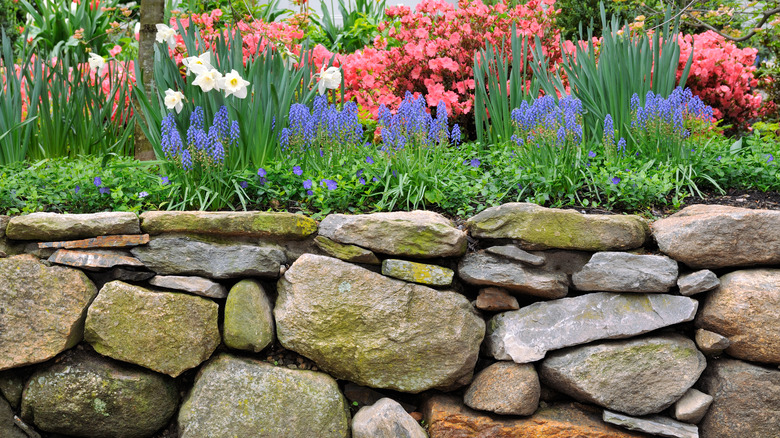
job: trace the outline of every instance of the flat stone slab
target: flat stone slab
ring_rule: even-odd
[[[645,255],[638,255],[621,252],[597,252],[581,270],[572,276],[572,281],[577,290],[590,291],[617,292],[665,293],[676,284],[678,273],[678,267],[677,262],[665,256]]]
[[[628,429],[647,433],[658,436],[673,438],[699,438],[698,428],[695,425],[679,422],[666,417],[656,415],[643,418],[638,418],[625,415],[607,410],[603,412],[603,420],[608,423],[617,425]]]
[[[125,235],[103,236],[87,239],[71,241],[39,242],[38,247],[42,249],[47,248],[62,248],[67,249],[90,248],[120,248],[131,247],[145,244],[149,242],[149,234],[143,234],[141,235]]]
[[[466,251],[467,245],[466,233],[455,228],[450,221],[440,214],[428,211],[376,213],[354,215],[330,214],[320,223],[319,234],[340,243],[357,245],[382,254],[420,258],[450,257],[463,255]]]
[[[125,212],[101,212],[103,213],[85,214],[33,213],[28,215],[11,217],[6,230],[8,238],[16,240],[29,240],[48,241],[82,239],[105,235],[130,234],[141,234],[138,218],[135,213]]]
[[[220,284],[205,278],[194,276],[164,276],[158,275],[149,280],[149,284],[154,286],[186,292],[201,296],[218,299],[222,299],[227,297],[227,289]]]
[[[154,235],[168,233],[209,234],[228,236],[238,236],[256,238],[270,238],[296,240],[302,240],[317,232],[317,223],[312,219],[303,215],[284,212],[230,212],[178,211],[149,211],[141,214],[141,228],[144,232]]]
[[[523,249],[548,249],[553,248],[592,251],[609,251],[634,249],[643,245],[649,234],[649,229],[646,223],[641,217],[632,215],[585,215],[575,211],[542,207],[532,203],[510,203],[495,207],[491,207],[469,219],[466,224],[473,237],[478,238],[503,239],[516,239]]]
[[[339,243],[320,235],[314,238],[315,245],[329,256],[353,263],[359,263],[377,265],[382,263],[373,252],[355,245],[348,245]]]
[[[712,290],[716,288],[720,285],[720,281],[716,275],[711,270],[701,270],[695,272],[684,274],[678,278],[677,283],[681,295],[688,296]]]
[[[603,292],[531,304],[518,310],[498,314],[489,321],[486,339],[483,347],[486,353],[499,360],[513,360],[519,363],[533,362],[544,358],[548,351],[604,339],[627,338],[679,323],[693,320],[698,306],[697,301],[687,297],[664,294],[620,294]]]
[[[504,245],[500,246],[495,246],[487,248],[485,251],[492,254],[529,265],[534,266],[541,266],[545,264],[545,258],[527,252],[515,245]]]
[[[58,249],[47,260],[53,263],[75,267],[91,269],[92,268],[111,268],[121,266],[143,267],[144,265],[141,261],[136,258],[121,252],[95,250],[89,251],[78,250]]]
[[[468,284],[483,286],[498,286],[515,293],[521,293],[548,299],[562,298],[568,294],[569,277],[563,272],[550,270],[545,267],[534,267],[482,251],[474,253],[470,253],[463,257],[458,266],[459,277]]]
[[[427,285],[438,286],[451,286],[454,275],[453,270],[436,265],[425,264],[393,259],[387,259],[382,262],[382,274],[391,277],[406,281]]]

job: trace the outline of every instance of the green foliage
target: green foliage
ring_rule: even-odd
[[[374,36],[378,34],[378,26],[385,18],[385,0],[354,0],[354,6],[351,0],[338,0],[338,12],[342,19],[342,24],[337,24],[334,6],[332,0],[329,8],[326,0],[321,0],[323,16],[320,20],[314,19],[314,23],[319,27],[325,40],[321,42],[332,51],[350,53],[363,48],[372,43]]]
[[[15,67],[16,62],[10,41],[4,31],[0,30],[0,40],[2,48],[0,55],[0,72],[2,72],[2,83],[5,87],[0,86],[0,165],[8,164],[24,160],[32,145],[34,145],[37,132],[36,125],[38,106],[33,104],[29,109],[25,107],[25,96],[34,101],[38,101],[43,85],[41,81],[33,81],[29,73],[30,70],[38,70],[42,69],[40,57],[33,60],[29,47],[22,52],[22,62],[18,71]]]
[[[561,10],[556,19],[556,24],[560,27],[563,38],[569,40],[576,39],[580,34],[582,29],[586,29],[592,26],[592,31],[594,36],[598,37],[602,35],[602,22],[596,18],[599,17],[599,0],[556,0],[555,7]],[[630,11],[619,10],[622,2],[611,0],[605,0],[604,5],[606,10],[610,15],[619,16],[622,21],[631,18]]]
[[[0,27],[7,35],[11,45],[13,45],[19,36],[19,32],[18,28],[23,21],[23,18],[17,4],[12,0],[0,0]]]

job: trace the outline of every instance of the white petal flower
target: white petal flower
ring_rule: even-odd
[[[242,78],[236,70],[233,70],[218,81],[221,89],[225,91],[225,98],[232,94],[241,99],[245,98],[247,94],[247,87],[250,83]]]
[[[320,94],[324,94],[325,89],[338,89],[341,83],[342,77],[339,67],[330,67],[326,70],[324,66],[323,66],[319,74],[316,75],[320,78],[318,85],[318,90]]]
[[[208,51],[198,56],[191,56],[183,59],[182,62],[185,67],[187,67],[187,74],[194,73],[197,75],[210,70],[214,69],[210,61],[210,57],[211,53]]]
[[[184,100],[185,96],[179,91],[174,91],[173,89],[169,89],[165,91],[165,97],[164,101],[166,108],[171,109],[175,109],[177,113],[180,113],[183,108]]]
[[[170,47],[174,47],[176,44],[175,36],[177,35],[177,31],[164,24],[156,24],[157,31],[156,36],[156,42],[161,43],[165,41]]]
[[[213,89],[221,90],[220,86],[219,81],[222,77],[221,73],[216,70],[210,70],[208,71],[204,71],[198,74],[196,78],[192,84],[200,87],[203,92],[207,92]]]
[[[104,73],[108,66],[104,58],[94,53],[90,52],[88,61],[89,65],[92,70],[97,70],[97,75],[102,77]]]

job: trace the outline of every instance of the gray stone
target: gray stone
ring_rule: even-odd
[[[0,397],[0,437],[7,438],[28,438],[28,435],[18,428],[15,423],[13,410],[6,400]]]
[[[698,379],[706,365],[706,359],[696,348],[693,341],[680,335],[667,334],[625,340],[601,342],[550,353],[540,366],[539,373],[542,383],[582,401],[588,402],[631,415],[645,415],[661,412],[682,397],[685,393]]]
[[[599,252],[594,255],[582,270],[573,275],[572,280],[575,287],[580,290],[587,291],[622,292],[665,293],[676,284],[678,273],[677,262],[665,256],[643,255],[636,255],[623,252]]]
[[[485,352],[500,360],[512,360],[519,363],[533,362],[542,359],[548,351],[604,339],[626,338],[682,322],[693,320],[699,303],[691,298],[664,294],[617,294],[604,292],[544,302],[538,302],[515,311],[507,312],[495,316],[490,320],[484,346]]]
[[[142,262],[124,251],[95,249],[89,250],[80,250],[58,249],[48,258],[48,262],[64,265],[85,269],[107,268],[111,268],[119,266],[140,267],[145,266]]]
[[[427,438],[426,432],[403,408],[400,404],[389,398],[383,398],[372,405],[361,408],[355,415],[352,421],[352,438]]]
[[[707,330],[701,329],[697,329],[695,336],[695,340],[698,347],[705,355],[718,355],[728,348],[731,343],[729,339],[717,333]]]
[[[532,254],[523,250],[515,245],[504,245],[502,246],[495,246],[487,248],[486,252],[529,265],[534,266],[541,266],[545,264],[545,258]]]
[[[157,273],[163,275],[194,275],[218,279],[235,278],[253,276],[275,278],[279,277],[280,265],[287,260],[281,248],[275,245],[258,246],[238,244],[219,244],[206,242],[187,237],[160,237],[152,239],[148,245],[134,248],[131,252],[148,267]]]
[[[119,267],[104,271],[95,271],[87,273],[88,277],[94,281],[99,289],[106,283],[110,281],[117,280],[137,282],[145,281],[155,276],[156,274],[150,271],[135,270]]]
[[[314,240],[315,245],[327,255],[333,257],[346,261],[354,263],[359,263],[377,265],[382,263],[373,252],[355,245],[347,245],[336,242],[323,236],[317,236]]]
[[[225,306],[223,336],[225,344],[230,348],[258,352],[262,350],[275,340],[275,330],[273,316],[272,304],[263,287],[257,282],[253,280],[242,280],[230,289]]]
[[[158,275],[148,281],[150,285],[187,292],[201,296],[218,299],[222,299],[227,297],[227,291],[225,287],[220,284],[205,278],[193,276],[166,276]]]
[[[712,290],[716,288],[720,285],[720,281],[716,275],[711,270],[701,270],[695,272],[684,274],[678,278],[677,282],[681,295],[688,296]]]
[[[449,220],[437,213],[426,211],[378,213],[356,215],[330,214],[320,223],[319,234],[340,243],[357,245],[379,253],[401,256],[423,258],[458,256],[465,254],[467,246],[466,233],[455,228]]]
[[[14,410],[20,406],[23,389],[31,371],[26,368],[15,368],[0,372],[0,398],[5,398]]]
[[[209,299],[187,294],[153,291],[114,280],[103,287],[89,308],[86,320],[84,338],[98,353],[120,360],[136,364],[175,377],[188,369],[195,367],[208,358],[219,344],[221,340],[218,327],[218,305]]]
[[[149,234],[142,235],[121,235],[101,236],[79,240],[64,241],[42,242],[37,243],[38,247],[42,249],[46,248],[81,249],[106,248],[119,248],[132,247],[149,243]]]
[[[382,274],[391,277],[407,281],[426,285],[439,286],[451,286],[454,275],[454,272],[450,269],[435,265],[425,264],[393,259],[387,259],[382,262]]]
[[[714,398],[709,395],[692,388],[687,391],[680,400],[675,403],[672,413],[674,417],[678,420],[694,424],[699,423],[706,413]]]
[[[27,215],[12,217],[7,225],[6,234],[10,239],[19,240],[28,240],[49,241],[82,239],[105,235],[124,234],[140,234],[139,220],[135,213],[125,212],[100,212],[102,213],[82,214],[34,213]]]
[[[517,310],[520,308],[517,299],[509,294],[505,289],[494,287],[489,287],[480,290],[479,294],[475,302],[475,307],[481,310],[490,311],[498,311]]]
[[[6,215],[0,215],[0,239],[4,238],[6,233],[6,228],[10,220],[10,217]]]
[[[0,370],[42,362],[52,358],[61,352],[76,345],[82,339],[85,316],[87,308],[97,292],[96,288],[83,272],[74,269],[62,267],[47,267],[31,255],[0,259],[0,338]]]
[[[446,388],[467,383],[471,378],[484,332],[484,323],[464,296],[454,292],[436,290],[423,286],[395,280],[334,258],[307,254],[299,258],[278,282],[278,298],[274,309],[278,339],[283,346],[313,360],[318,367],[337,378],[376,388],[386,388],[415,393],[432,388]]]
[[[41,368],[32,376],[25,391],[22,406],[22,417],[44,431],[73,436],[95,438],[147,438],[166,425],[176,411],[179,399],[178,390],[173,379],[147,370],[111,360],[92,352],[76,349],[67,352],[55,362]]]
[[[494,286],[502,287],[516,293],[521,293],[548,299],[562,298],[568,294],[569,277],[563,272],[556,272],[537,267],[533,267],[481,251],[476,253],[471,253],[462,258],[458,267],[458,273],[461,279],[467,283],[475,285]]]
[[[683,423],[661,416],[656,415],[643,418],[637,418],[606,410],[603,413],[603,420],[608,423],[618,425],[628,429],[648,433],[657,436],[676,438],[699,438],[698,428],[694,425]]]
[[[293,437],[344,438],[349,437],[349,414],[347,404],[335,380],[326,374],[310,371],[293,370],[250,359],[237,358],[227,354],[221,354],[208,362],[201,370],[191,391],[182,405],[178,415],[179,437],[184,438],[239,437],[273,438],[278,437]]]
[[[298,240],[304,239],[313,234],[317,231],[317,223],[312,219],[303,215],[284,212],[268,212],[246,211],[223,212],[187,211],[149,211],[141,214],[141,226],[144,231],[153,235],[167,233],[208,234],[226,236],[236,236],[252,238],[261,238],[273,240],[283,240],[287,239]]]
[[[541,389],[537,373],[532,364],[519,364],[512,362],[497,362],[484,369],[477,374],[464,395],[464,403],[471,408],[506,415],[532,415],[539,406],[539,402]]]
[[[708,438],[761,438],[776,437],[780,427],[780,372],[775,368],[768,368],[728,358],[722,358],[710,362],[697,387],[713,397],[713,402],[703,419],[699,424],[701,435]]]

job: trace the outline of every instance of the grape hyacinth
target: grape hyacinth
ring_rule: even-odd
[[[450,133],[446,104],[441,100],[437,106],[435,119],[427,110],[427,103],[422,95],[416,97],[408,91],[394,114],[384,105],[380,105],[377,116],[378,124],[381,129],[382,151],[392,154],[396,151],[409,147],[422,148],[445,146],[451,143],[458,144],[461,140],[460,128],[455,124]]]
[[[219,167],[223,165],[227,154],[231,147],[237,147],[240,140],[240,129],[237,121],[230,121],[226,106],[222,106],[215,114],[212,125],[206,130],[204,111],[202,107],[196,107],[190,117],[190,125],[186,133],[186,145],[182,141],[182,137],[176,124],[174,113],[168,113],[161,123],[161,146],[166,159],[174,162],[185,170],[190,170],[195,167],[204,168]]]
[[[514,109],[511,114],[512,121],[515,129],[511,139],[519,148],[525,145],[536,145],[547,144],[561,147],[567,144],[579,145],[582,141],[583,135],[582,119],[583,107],[580,100],[570,96],[564,96],[557,104],[553,96],[543,96],[530,103],[524,100],[518,108]]]
[[[283,151],[291,155],[312,151],[323,157],[326,152],[332,153],[337,151],[341,148],[358,146],[362,140],[363,129],[358,119],[358,108],[355,102],[346,102],[341,111],[334,105],[328,105],[326,95],[315,97],[311,111],[305,104],[292,104],[289,113],[289,126],[281,131],[279,138],[280,145]]]

